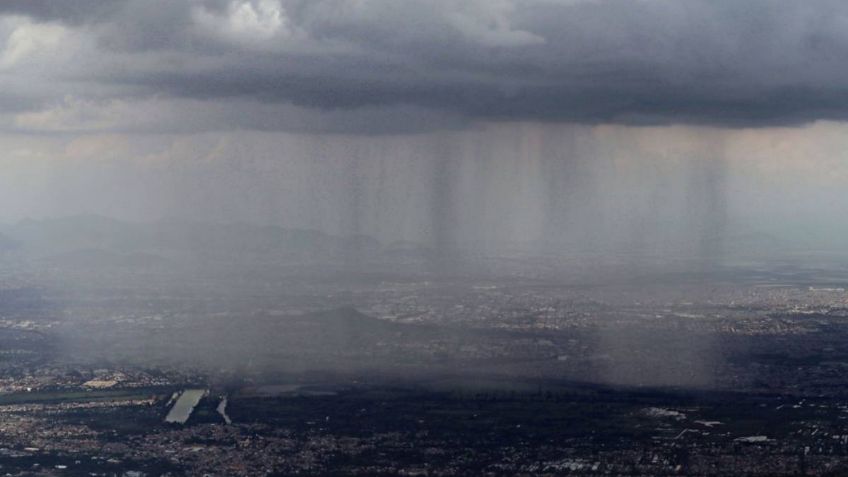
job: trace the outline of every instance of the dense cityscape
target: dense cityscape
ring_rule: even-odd
[[[848,272],[835,265],[812,270],[794,266],[721,266],[705,272],[639,270],[651,277],[642,284],[631,277],[632,269],[612,263],[587,274],[586,260],[564,258],[540,268],[521,262],[506,274],[501,260],[468,258],[462,274],[430,270],[420,258],[369,256],[357,265],[370,273],[349,273],[343,261],[310,267],[269,260],[251,276],[236,265],[209,260],[207,269],[154,262],[118,267],[88,251],[83,261],[61,255],[40,261],[10,251],[4,257],[1,297],[0,464],[7,475],[560,475],[724,475],[727,468],[752,475],[838,474],[846,470],[848,402],[844,373],[848,352]]]

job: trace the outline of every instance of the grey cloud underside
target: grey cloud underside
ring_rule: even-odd
[[[517,120],[568,121],[590,123],[660,124],[674,122],[701,124],[762,125],[792,124],[820,119],[845,119],[848,115],[848,90],[838,89],[821,91],[808,88],[783,87],[759,92],[753,97],[739,95],[727,96],[721,92],[674,90],[657,81],[654,85],[636,89],[626,85],[587,86],[578,88],[542,86],[507,92],[496,85],[484,85],[472,83],[448,84],[423,83],[413,84],[397,84],[389,82],[281,74],[277,77],[231,78],[221,75],[206,78],[166,75],[150,78],[145,86],[179,96],[203,99],[250,97],[265,101],[287,102],[300,106],[330,110],[348,110],[362,107],[406,104],[448,111],[471,117],[498,120]]]
[[[163,2],[157,1],[59,2],[11,0],[0,5],[0,11],[63,24],[95,33],[97,47],[107,54],[130,58],[160,54],[170,59],[160,65],[76,71],[77,80],[126,87],[129,94],[202,99],[241,98],[267,103],[288,103],[319,110],[351,110],[359,108],[408,105],[474,119],[647,123],[700,123],[726,125],[794,124],[819,119],[846,119],[848,107],[848,4],[839,1],[739,0],[697,1],[535,0],[456,2],[437,0],[394,1],[288,0],[281,2],[284,17],[281,30],[260,40],[238,41],[196,28],[196,11],[224,17],[237,2]]]
[[[106,20],[126,6],[126,2],[120,1],[79,0],[58,2],[50,0],[8,0],[0,4],[0,12],[9,15],[26,15],[40,20],[55,21],[60,21],[73,24],[87,23],[101,19]]]

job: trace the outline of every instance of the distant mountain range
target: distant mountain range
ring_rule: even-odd
[[[19,244],[18,242],[1,233],[0,234],[0,253],[18,248]]]
[[[363,235],[340,237],[317,231],[247,224],[218,224],[172,220],[165,220],[149,223],[134,223],[98,216],[85,216],[38,220],[22,220],[16,224],[0,226],[0,250],[18,248],[24,253],[38,257],[62,256],[74,260],[86,260],[119,254],[118,263],[125,258],[141,257],[143,253],[167,255],[173,253],[225,254],[230,256],[244,254],[289,256],[307,258],[327,258],[354,255],[378,254],[382,246],[376,239]]]
[[[38,220],[26,219],[14,224],[0,225],[0,254],[21,254],[29,258],[48,260],[56,265],[155,266],[188,257],[219,259],[230,262],[266,260],[319,263],[330,261],[380,257],[389,261],[430,263],[482,249],[466,243],[462,249],[450,250],[450,254],[413,242],[397,242],[385,244],[367,235],[337,236],[314,230],[291,229],[278,226],[237,223],[223,224],[171,219],[145,223],[130,222],[94,215],[83,215],[70,217]],[[689,256],[700,257],[708,252],[714,260],[737,257],[780,256],[788,251],[817,249],[815,237],[785,237],[760,231],[753,231],[745,234],[709,237],[687,249],[668,247],[640,252],[651,258],[659,255],[665,257]],[[578,253],[587,251],[547,246],[531,247],[527,253],[549,252]],[[641,253],[626,248],[590,250],[587,253]]]

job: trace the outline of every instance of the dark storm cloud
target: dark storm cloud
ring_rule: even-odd
[[[636,123],[640,124],[699,123],[726,125],[792,124],[818,119],[844,119],[848,114],[848,4],[840,1],[739,0],[470,0],[461,2],[445,0],[291,0],[58,2],[4,1],[0,11],[68,25],[73,31],[92,35],[100,58],[97,69],[78,65],[76,71],[62,73],[78,82],[125,87],[128,95],[155,95],[206,100],[232,99],[291,104],[319,110],[350,110],[364,107],[409,106],[477,119]]]
[[[66,1],[44,0],[6,0],[0,4],[0,13],[8,15],[23,15],[32,17],[39,20],[52,21],[60,21],[74,24],[87,23],[99,21],[107,21],[123,7],[125,2],[104,0],[80,0]]]

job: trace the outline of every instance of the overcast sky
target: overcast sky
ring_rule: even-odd
[[[797,124],[818,119],[843,119],[848,111],[848,5],[838,0],[276,0],[73,0],[6,0],[1,3],[0,102],[4,111],[4,128],[15,131],[229,129],[389,131],[449,127],[475,120],[533,120],[599,123],[748,125]]]
[[[646,221],[677,221],[704,200],[745,222],[762,211],[775,224],[793,209],[798,217],[822,214],[821,223],[836,220],[848,200],[836,184],[846,175],[848,99],[848,3],[838,0],[181,0],[5,0],[0,3],[0,141],[2,166],[0,220],[88,212],[143,219],[176,213],[208,215],[221,220],[246,219],[339,230],[382,229],[390,237],[419,238],[468,217],[486,216],[468,202],[477,196],[514,198],[500,205],[488,205],[511,215],[509,239],[546,234],[543,225],[562,201],[570,180],[544,181],[549,161],[570,164],[556,168],[565,178],[581,172],[595,179],[578,197],[595,196],[615,186],[623,203],[639,203],[639,211],[673,199],[650,191],[675,189],[667,184],[706,184],[715,191],[693,186],[681,209]],[[586,198],[590,210],[606,210],[607,222],[633,214],[619,203]],[[447,207],[433,198],[446,187],[462,205],[445,218],[422,210]],[[494,157],[484,178],[468,164],[480,155]],[[386,169],[388,164],[431,163],[430,169]],[[404,206],[397,212],[376,209],[387,197]],[[356,211],[339,208],[352,193],[359,199]],[[490,231],[499,220],[488,217],[474,229]],[[304,182],[325,193],[306,197]],[[666,170],[663,180],[637,171]],[[385,173],[399,198],[387,193]],[[699,228],[715,225],[706,217]]]

